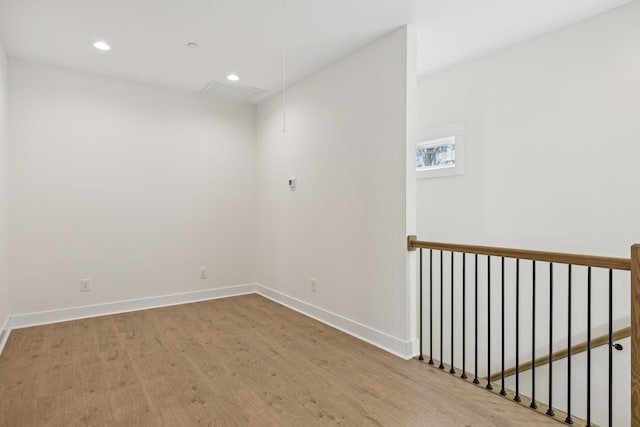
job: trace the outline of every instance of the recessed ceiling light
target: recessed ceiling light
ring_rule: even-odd
[[[232,73],[226,76],[227,80],[235,82],[239,81],[239,76],[235,74]]]
[[[187,42],[187,47],[192,48],[198,48],[199,46],[199,44],[194,42],[189,42],[188,44]]]
[[[103,51],[107,51],[111,50],[111,49],[110,45],[103,41],[97,41],[93,43],[93,46],[97,49]]]

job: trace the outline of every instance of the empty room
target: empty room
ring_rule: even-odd
[[[635,191],[640,147],[640,2],[628,0],[112,0],[0,0],[0,427],[55,426],[571,426],[640,427],[640,200]]]

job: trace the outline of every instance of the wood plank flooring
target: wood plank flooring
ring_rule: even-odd
[[[508,426],[559,425],[554,421],[414,361],[405,361],[316,321],[256,295],[237,297],[14,330],[0,358],[0,426],[335,426]]]

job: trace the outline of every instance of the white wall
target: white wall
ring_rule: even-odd
[[[11,312],[17,314],[192,291],[254,282],[255,169],[255,108],[251,106],[224,104],[186,93],[12,59],[9,64],[10,82],[10,282]],[[92,291],[80,293],[80,278],[90,278]],[[199,280],[200,266],[209,268],[209,279]]]
[[[630,426],[630,413],[631,409],[629,373],[631,369],[630,344],[630,337],[618,342],[624,347],[621,351],[614,351],[612,356],[614,368],[613,373],[613,426]],[[592,352],[592,396],[591,420],[596,425],[607,426],[608,422],[608,356],[608,346],[597,347]],[[572,356],[572,371],[571,382],[572,388],[571,409],[573,417],[586,418],[587,410],[586,406],[587,380],[587,352]],[[566,412],[567,406],[567,359],[563,359],[553,363],[553,403],[554,407]],[[548,365],[537,368],[535,372],[536,382],[536,400],[548,403]],[[520,391],[522,395],[531,396],[531,371],[527,371],[520,374]],[[515,376],[505,379],[505,387],[511,390],[515,390]]]
[[[640,3],[635,2],[605,14],[478,60],[419,78],[418,107],[419,134],[444,123],[465,122],[466,171],[464,176],[418,180],[418,234],[422,239],[568,251],[628,257],[630,244],[640,242],[639,198],[634,196],[638,168],[640,124],[636,117],[640,104],[640,58],[637,53],[640,47]]]
[[[415,52],[407,48],[413,33],[410,28],[402,28],[320,71],[287,90],[287,133],[282,133],[281,98],[276,96],[259,105],[257,124],[258,139],[257,170],[258,194],[257,279],[263,285],[388,335],[400,347],[411,340],[408,316],[408,302],[406,234],[411,227],[407,214],[406,180],[408,103],[407,88],[415,77]],[[290,176],[296,176],[298,185],[296,191],[290,192],[287,181]],[[317,292],[310,290],[310,278],[317,280]]]
[[[7,58],[4,49],[0,43],[0,349],[2,346],[2,333],[8,319],[9,312],[8,293],[8,265],[7,261],[8,253],[8,202],[7,193],[8,171],[7,147],[8,143],[7,136],[8,132],[7,107],[8,100],[7,87]]]
[[[636,117],[640,107],[640,26],[640,3],[636,2],[529,42],[418,79],[418,134],[426,135],[445,124],[464,122],[465,134],[465,175],[417,180],[418,237],[425,240],[491,245],[628,257],[630,244],[640,242],[640,224],[637,220],[640,201],[635,195],[638,169],[640,124]],[[536,355],[548,354],[549,266],[541,262],[537,268]],[[567,266],[554,267],[554,351],[566,347],[567,325]],[[531,263],[521,263],[521,362],[531,355]],[[584,341],[586,318],[586,271],[573,269],[573,343]],[[492,373],[500,370],[500,261],[494,257],[492,267]],[[506,366],[514,364],[515,318],[514,261],[506,261]],[[595,337],[606,331],[608,308],[606,271],[594,271],[593,323]],[[479,349],[480,376],[486,375],[487,334],[486,257],[481,257],[479,293],[480,320]],[[614,322],[616,328],[629,325],[629,274],[615,273]],[[449,346],[450,286],[448,253],[444,265],[444,361],[451,361]],[[616,381],[616,422],[628,426],[629,404],[629,381]],[[461,274],[456,272],[455,299],[456,366],[461,362]],[[606,377],[594,378],[595,421],[604,425]],[[439,268],[435,266],[435,354],[439,358]],[[628,376],[629,353],[615,353],[616,378]],[[473,258],[467,258],[467,308],[473,307]],[[574,379],[574,410],[584,416],[582,383]],[[473,367],[473,336],[467,336],[467,370]],[[554,383],[565,378],[566,370],[561,363],[554,365]],[[561,388],[555,390],[555,403],[562,408],[567,402]],[[576,359],[574,378],[584,376],[584,362]],[[607,359],[598,355],[593,368],[606,371]],[[467,316],[467,334],[473,331],[473,321]],[[543,377],[536,383],[539,391],[547,386]],[[544,391],[536,397],[546,400]]]

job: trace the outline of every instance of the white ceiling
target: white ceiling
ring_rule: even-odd
[[[0,0],[0,40],[10,56],[197,92],[213,79],[222,80],[231,71],[241,76],[239,84],[277,91],[282,85],[282,59],[283,21],[286,26],[288,50],[288,80],[295,82],[356,49],[406,23],[413,23],[418,27],[419,72],[424,73],[520,42],[624,4],[629,0]],[[97,39],[107,40],[113,48],[110,52],[98,52],[90,44]],[[200,43],[199,49],[186,48],[188,42]]]

